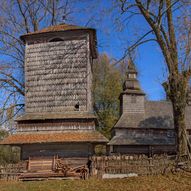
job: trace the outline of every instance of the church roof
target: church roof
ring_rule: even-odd
[[[76,131],[74,132],[65,132],[57,133],[53,132],[37,133],[22,133],[24,134],[19,133],[11,135],[10,135],[2,140],[0,143],[0,145],[14,145],[31,144],[50,143],[73,143],[82,142],[101,143],[105,143],[109,141],[100,133],[96,131],[90,131],[82,132]]]
[[[123,113],[119,120],[118,121],[115,125],[114,128],[153,128],[170,129],[174,128],[173,117],[172,105],[170,102],[166,101],[145,101],[145,112],[143,113]],[[191,130],[191,106],[187,106],[186,111],[186,127]]]
[[[85,112],[81,112],[77,111],[78,112],[74,112],[56,113],[57,112],[51,113],[52,112],[48,113],[25,113],[24,115],[20,116],[15,120],[17,121],[21,121],[38,120],[55,119],[94,119],[96,118],[94,114],[92,113]]]

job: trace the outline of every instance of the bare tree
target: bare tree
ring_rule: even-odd
[[[48,26],[58,24],[58,23],[68,21],[72,13],[72,9],[71,8],[74,2],[75,1],[63,0],[9,0],[5,1],[2,1],[0,7],[0,53],[1,57],[0,62],[0,90],[2,99],[0,107],[1,109],[1,119],[0,124],[6,122],[10,117],[10,113],[14,116],[23,109],[24,105],[25,88],[24,85],[24,43],[19,39],[20,35],[35,31]],[[12,108],[13,112],[9,112]],[[9,113],[9,116],[6,114]]]
[[[185,113],[187,102],[188,92],[189,86],[189,82],[191,75],[191,35],[190,31],[191,31],[190,25],[191,19],[189,10],[191,10],[191,5],[190,1],[184,0],[125,0],[116,1],[119,8],[120,6],[120,13],[126,16],[125,19],[132,19],[132,17],[137,16],[144,18],[148,26],[148,30],[132,45],[126,50],[124,57],[132,50],[144,43],[152,41],[156,42],[159,46],[165,59],[166,64],[168,71],[168,79],[166,83],[164,83],[164,87],[168,96],[172,103],[173,109],[174,120],[174,124],[177,140],[177,151],[178,157],[185,154],[190,156],[190,146],[189,141],[187,137],[185,121]]]

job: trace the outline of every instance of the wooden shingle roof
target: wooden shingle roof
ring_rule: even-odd
[[[51,132],[41,133],[22,133],[24,134],[19,133],[11,135],[10,135],[4,139],[0,142],[0,145],[14,145],[31,144],[50,143],[73,143],[82,142],[101,143],[107,143],[108,141],[102,134],[96,131],[79,132],[75,131],[77,132],[69,132],[55,133]]]
[[[95,29],[86,27],[79,26],[68,24],[60,24],[58,25],[50,26],[46,28],[41,29],[43,30],[34,31],[36,32],[31,32],[21,36],[21,39],[25,37],[26,36],[38,34],[53,32],[66,31],[81,30],[88,30],[95,31]]]
[[[153,128],[170,129],[174,128],[173,116],[172,105],[170,102],[164,101],[145,101],[145,112],[143,113],[123,113],[119,120],[118,121],[115,125],[114,128]],[[187,129],[191,129],[191,106],[187,106],[186,111],[186,117],[185,115],[186,125]]]
[[[86,112],[70,112],[60,113],[62,112],[58,113],[54,112],[55,113],[25,113],[24,115],[20,116],[15,120],[18,121],[25,121],[38,120],[55,119],[96,119],[96,116],[94,114]]]

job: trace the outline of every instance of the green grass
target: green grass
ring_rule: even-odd
[[[0,191],[191,191],[191,175],[187,174],[175,174],[177,175],[155,176],[139,177],[135,177],[124,179],[113,179],[107,180],[93,179],[93,178],[85,181],[81,180],[56,180],[42,181],[20,182],[12,182],[0,181]]]

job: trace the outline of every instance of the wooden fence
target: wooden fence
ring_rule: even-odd
[[[175,163],[174,157],[170,157],[165,155],[157,156],[150,158],[144,155],[134,156],[120,155],[122,156],[96,156],[92,157],[92,173],[97,176],[100,177],[104,174],[124,174],[135,173],[138,175],[150,175],[163,174],[171,170]]]
[[[158,155],[154,156],[150,158],[144,155],[133,155],[135,156],[122,155],[116,156],[118,155],[114,155],[112,156],[95,156],[91,157],[92,174],[100,178],[105,174],[127,174],[134,173],[137,175],[151,175],[164,174],[170,172],[174,169],[175,169],[176,163],[176,156]],[[0,168],[0,179],[15,180],[16,180],[18,176],[24,172],[26,172],[32,169],[30,168],[37,164],[36,163],[34,164],[29,161],[24,161],[18,164],[10,165],[3,167]],[[67,165],[71,166],[69,167],[76,166],[82,163],[82,161],[84,165],[87,161],[87,158],[83,160],[79,158],[70,158],[66,159],[65,160]],[[183,158],[183,162],[185,165],[186,158]],[[52,161],[51,159],[51,163],[52,165]]]
[[[27,167],[27,161],[24,161],[20,162],[16,164],[8,164],[1,166],[0,167],[0,179],[9,180],[18,180],[19,175],[24,172],[26,171]]]
[[[78,178],[81,177],[81,172],[83,173],[88,171],[88,168],[86,168],[87,161],[87,157],[85,158],[78,158],[74,157],[70,158],[60,158],[57,156],[53,156],[55,157],[29,157],[29,160],[23,161],[17,164],[10,164],[2,166],[0,166],[0,179],[9,180],[29,180],[34,179],[38,180],[40,179],[55,178],[62,178],[67,176],[72,177]],[[65,172],[62,171],[65,170]]]

